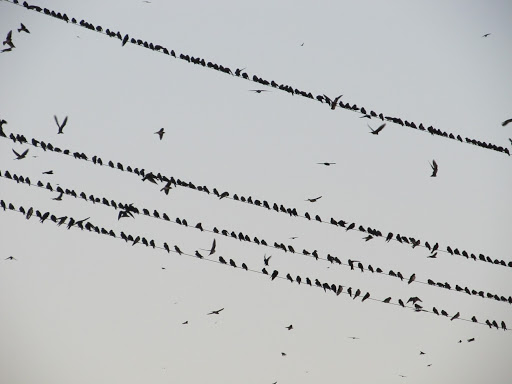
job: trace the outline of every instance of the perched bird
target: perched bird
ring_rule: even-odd
[[[321,196],[320,196],[316,198],[310,198],[306,199],[306,201],[313,202],[315,202],[321,198],[323,197]]]
[[[318,163],[316,164],[328,166],[336,164],[337,163],[329,162],[325,162],[321,163]]]
[[[490,36],[491,34],[492,33],[487,33],[485,34],[481,37],[485,37],[483,38]]]
[[[459,318],[460,314],[460,312],[457,312],[451,319],[451,321],[455,320],[455,319]]]
[[[68,116],[65,117],[61,125],[58,120],[58,119],[55,114],[54,116],[54,119],[58,127],[58,134],[63,134],[63,130],[66,124],[67,124]]]
[[[201,259],[204,257],[196,250],[195,252],[195,256]]]
[[[362,302],[363,302],[370,297],[370,293],[367,292],[364,296],[362,300]]]
[[[157,134],[159,137],[161,141],[163,137],[163,136],[165,133],[164,128],[159,128],[161,129],[153,134]]]
[[[222,310],[223,312],[224,308],[222,308],[218,310],[214,310],[207,314],[208,315],[216,314],[217,316]]]
[[[502,126],[506,126],[508,124],[512,122],[512,118],[510,119],[508,119],[502,122]]]
[[[438,170],[438,166],[435,160],[433,160],[433,163],[431,165],[432,170],[433,170],[431,177],[436,177],[437,175]]]
[[[16,156],[15,160],[20,160],[26,158],[26,156],[28,153],[29,149],[26,149],[21,155],[13,149],[12,150],[17,157]]]
[[[378,135],[384,128],[386,124],[387,123],[385,123],[381,125],[376,129],[375,130],[368,124],[367,124],[371,131],[370,133],[376,135]]]
[[[30,33],[30,31],[25,27],[23,23],[21,23],[20,28],[19,27],[18,32],[23,32],[21,31],[28,33]]]
[[[273,280],[277,277],[279,272],[276,270],[274,270],[271,276],[271,280]]]
[[[122,46],[126,46],[125,45],[128,41],[129,40],[129,36],[130,35],[126,34],[123,39],[122,42]]]
[[[332,101],[331,106],[331,110],[334,110],[335,109],[337,105],[339,100],[343,95],[341,95],[337,97]]]
[[[384,303],[389,303],[391,301],[391,297],[389,297],[383,300]]]
[[[291,330],[293,329],[293,325],[291,323],[289,326],[285,327],[286,329]]]
[[[416,277],[414,273],[410,276],[410,277],[408,281],[408,284],[410,284],[414,281]]]

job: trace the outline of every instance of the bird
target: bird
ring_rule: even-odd
[[[216,241],[214,238],[212,245],[211,250],[210,248],[209,256],[213,255],[215,253],[216,247]]]
[[[325,162],[321,163],[318,163],[316,164],[328,166],[333,165],[337,164],[336,163],[330,162]]]
[[[59,129],[58,130],[58,134],[63,134],[63,130],[66,124],[67,124],[68,116],[65,117],[61,125],[58,120],[58,119],[55,114],[54,117],[54,119]]]
[[[410,284],[414,281],[416,277],[414,273],[410,276],[410,277],[408,281],[408,284]]]
[[[510,119],[508,119],[502,122],[502,125],[503,127],[512,122],[512,118]]]
[[[13,149],[12,150],[17,157],[16,156],[15,160],[20,160],[26,158],[26,156],[28,153],[29,149],[26,149],[21,155]]]
[[[315,202],[321,198],[323,197],[321,196],[314,198],[309,198],[304,201],[306,201],[313,202],[311,203]]]
[[[281,352],[282,357],[283,356],[286,356],[286,353],[285,352]]]
[[[55,198],[52,198],[52,200],[61,201],[63,196],[63,192],[60,192],[59,196]]]
[[[391,297],[389,297],[383,300],[384,303],[389,303],[391,301]]]
[[[3,45],[9,45],[10,48],[14,48],[15,47],[12,41],[12,29],[11,32],[10,30],[6,36],[6,39],[4,40]]]
[[[182,323],[184,325],[188,324],[188,320]]]
[[[195,252],[195,256],[201,259],[204,257],[196,250]]]
[[[271,276],[271,280],[273,280],[277,277],[279,272],[276,270],[274,270]]]
[[[22,31],[30,34],[30,31],[25,27],[23,23],[21,23],[20,28],[19,27],[18,32],[22,32]]]
[[[42,174],[53,175],[53,170],[49,170],[49,171],[42,172]]]
[[[386,124],[387,123],[385,123],[381,125],[376,129],[375,130],[368,124],[367,124],[371,131],[370,133],[376,135],[378,135],[384,128]]]
[[[163,136],[165,133],[164,128],[160,128],[160,130],[156,132],[153,133],[156,134],[159,136],[160,140],[162,140]]]
[[[130,35],[126,34],[123,39],[122,42],[122,46],[123,46],[127,43],[129,39],[129,36]]]
[[[267,258],[265,253],[264,258],[264,263],[267,267],[269,265],[269,261],[272,256],[271,255]]]
[[[268,92],[268,90],[258,89],[253,89],[255,90],[250,90],[248,91],[254,92],[259,94],[263,92]]]
[[[437,175],[438,170],[438,166],[435,160],[433,160],[433,163],[431,165],[432,170],[433,170],[431,177],[436,177]]]
[[[367,292],[364,296],[362,300],[362,302],[363,302],[370,297],[370,293]]]
[[[293,325],[291,323],[289,326],[285,327],[286,329],[291,330],[293,329]]]
[[[492,33],[487,33],[485,34],[481,37],[485,37],[483,38],[490,36],[491,34]]]
[[[11,256],[10,256],[5,259],[6,260],[17,260],[15,257]]]
[[[360,337],[351,336],[347,337],[354,340],[360,339],[358,338]]]
[[[208,315],[216,314],[217,316],[222,310],[223,312],[224,308],[222,308],[218,310],[214,310],[207,314]]]
[[[337,97],[332,101],[331,106],[331,110],[334,110],[335,109],[337,105],[339,100],[343,95],[341,95]]]
[[[420,355],[425,355],[425,353],[421,351],[420,350]]]
[[[471,342],[475,340],[475,338],[471,338],[467,340],[467,342]]]

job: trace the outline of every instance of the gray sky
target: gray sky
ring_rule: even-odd
[[[508,261],[512,260],[511,158],[503,154],[390,124],[377,136],[369,135],[368,123],[377,128],[380,120],[361,119],[359,114],[343,110],[331,111],[326,105],[271,88],[260,95],[249,91],[263,86],[129,44],[4,2],[0,2],[0,35],[12,30],[15,50],[0,54],[0,118],[8,121],[3,130],[43,140],[57,146],[208,186],[317,214],[401,234]],[[433,382],[508,383],[512,376],[510,332],[367,300],[361,300],[258,274],[82,231],[26,219],[18,213],[1,211],[0,218],[1,259],[0,264],[0,382],[17,383],[281,383],[429,383]],[[502,127],[501,122],[512,117],[512,33],[509,20],[512,9],[509,1],[360,2],[338,1],[182,2],[150,1],[71,2],[46,0],[38,4],[106,28],[223,65],[331,98],[343,94],[342,101],[511,149],[512,125]],[[0,178],[0,198],[15,205],[90,220],[99,226],[178,246],[187,253],[209,248],[215,237],[218,255],[261,271],[264,254],[272,256],[269,269],[360,289],[376,300],[421,297],[425,309],[438,308],[468,318],[503,320],[512,328],[510,304],[364,272],[303,256],[302,249],[373,265],[424,281],[431,279],[509,297],[512,293],[511,269],[439,253],[438,259],[428,259],[428,251],[378,239],[365,242],[362,234],[182,188],[173,188],[167,196],[139,177],[4,139],[0,141],[0,170],[121,202],[127,202],[202,225],[289,244],[300,252],[292,254],[142,216],[117,221],[118,210],[66,196],[60,202],[51,200],[58,194]],[[60,136],[52,115],[70,119]],[[30,148],[26,159],[15,161],[13,152]],[[430,178],[432,159],[440,165],[437,178]],[[30,30],[30,34],[15,32],[21,22]],[[163,126],[166,132],[161,142],[154,133]],[[322,196],[315,204],[304,200]],[[219,315],[206,314],[225,307]],[[330,168],[316,163],[335,162]]]

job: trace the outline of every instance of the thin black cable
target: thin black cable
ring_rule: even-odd
[[[11,139],[14,143],[27,144],[36,147],[40,146],[45,151],[50,150],[50,151],[74,157],[75,159],[88,161],[101,166],[108,166],[112,168],[137,174],[137,176],[142,176],[143,180],[150,175],[155,179],[162,182],[169,182],[176,186],[187,187],[194,190],[206,193],[210,196],[210,189],[206,186],[197,186],[191,182],[184,182],[179,179],[175,179],[173,176],[169,177],[162,176],[160,172],[155,176],[153,172],[146,173],[144,169],[139,170],[138,168],[133,169],[129,166],[124,166],[118,161],[117,165],[111,160],[105,165],[100,157],[94,156],[90,159],[84,152],[72,152],[68,149],[63,150],[48,143],[32,138],[29,143],[24,135],[10,133],[9,138],[3,130],[0,130],[0,137]],[[383,236],[381,231],[370,227],[365,228],[363,225],[358,225],[354,222],[348,225],[349,221],[341,220],[336,220],[332,216],[330,222],[322,220],[318,214],[312,220],[312,216],[306,211],[303,216],[297,212],[295,208],[286,208],[281,204],[275,203],[271,206],[266,200],[252,199],[252,197],[247,198],[234,194],[232,198],[229,192],[219,193],[215,187],[212,192],[221,199],[230,199],[275,211],[279,213],[284,213],[294,217],[299,217],[324,224],[328,224],[345,228],[345,232],[352,230],[370,234],[372,240]],[[512,260],[507,263],[503,260],[496,259],[492,260],[491,256],[486,256],[481,253],[477,257],[474,253],[470,253],[465,250],[461,251],[455,247],[447,246],[445,250],[440,248],[438,243],[431,247],[427,240],[422,245],[420,240],[412,237],[403,236],[389,232],[387,236],[392,235],[391,238],[386,237],[386,242],[393,240],[402,244],[411,245],[412,249],[419,248],[426,248],[434,252],[460,256],[467,259],[477,260],[505,267],[512,267]]]
[[[336,106],[354,112],[359,113],[368,118],[379,118],[383,121],[391,122],[401,126],[425,132],[435,136],[451,139],[463,143],[472,144],[483,148],[492,150],[510,155],[508,148],[466,137],[464,139],[459,135],[443,131],[432,126],[425,128],[422,123],[417,124],[403,119],[391,116],[385,116],[381,113],[377,113],[372,110],[359,107],[355,104],[344,103],[340,101],[336,105],[324,94],[314,97],[312,93],[300,90],[289,85],[283,84],[279,84],[274,81],[268,81],[255,75],[251,76],[241,70],[237,69],[234,75],[229,67],[220,65],[210,62],[206,63],[204,59],[194,57],[187,54],[180,54],[177,57],[174,50],[170,50],[159,44],[148,43],[139,39],[131,38],[126,33],[124,39],[120,32],[112,32],[107,28],[104,33],[102,26],[96,26],[82,19],[78,25],[75,18],[70,19],[66,14],[54,11],[24,2],[23,7],[55,18],[87,29],[111,37],[115,37],[122,41],[124,46],[128,41],[132,44],[144,47],[158,53],[169,55],[171,57],[182,59],[184,61],[219,71],[232,76],[236,76],[274,89],[279,89],[293,95],[295,94],[326,104],[331,109],[335,109]],[[15,0],[13,1],[5,0],[6,2],[22,6]]]
[[[132,213],[138,215],[145,216],[178,225],[208,233],[223,235],[225,237],[275,249],[296,254],[294,248],[288,245],[288,247],[281,243],[274,242],[274,244],[268,243],[262,238],[254,237],[255,241],[251,241],[251,237],[241,232],[237,236],[235,232],[224,229],[218,230],[216,226],[212,229],[204,228],[201,221],[194,225],[189,226],[187,220],[182,218],[178,218],[173,222],[165,211],[161,215],[158,211],[145,208],[139,209],[136,205],[119,203],[112,199],[108,199],[104,197],[100,198],[82,191],[77,193],[74,189],[67,188],[61,184],[54,190],[50,183],[45,184],[39,180],[37,183],[32,183],[29,178],[22,175],[11,174],[9,171],[5,170],[3,176],[0,170],[0,178],[4,178],[19,183],[30,186],[34,186],[49,192],[58,192],[77,199],[81,199],[94,204],[98,203],[117,210],[124,211],[128,210]],[[457,284],[454,288],[447,282],[439,282],[435,283],[433,280],[423,281],[416,278],[409,283],[407,278],[399,271],[390,270],[387,274],[379,267],[374,267],[370,264],[366,267],[359,261],[349,259],[346,263],[328,253],[326,257],[319,256],[317,251],[308,251],[304,248],[302,255],[308,257],[347,267],[352,271],[360,270],[362,272],[366,271],[379,274],[383,276],[394,277],[399,279],[406,284],[417,283],[456,292],[465,293],[471,296],[475,296],[494,300],[512,304],[512,295],[507,298],[489,292],[479,291],[474,289],[470,290],[467,286],[463,288]]]
[[[406,306],[400,298],[399,303],[391,303],[388,299],[382,300],[376,299],[370,296],[365,299],[378,302],[402,307],[412,309],[416,312],[434,313],[438,315],[438,311],[434,306],[432,311],[426,310],[416,304],[414,307]],[[108,235],[114,238],[119,239],[112,230],[109,231],[103,228],[101,232],[98,227],[91,223],[88,218],[83,220],[82,227],[78,227],[83,231],[85,229],[92,232],[94,228],[96,233]],[[458,312],[450,319],[453,320],[457,319],[460,320],[475,323],[481,325],[488,325],[491,329],[494,324],[496,329],[500,329],[496,320],[490,321],[489,319],[484,323],[478,321],[474,315],[471,320],[460,317],[460,312]],[[32,210],[33,212],[33,206],[27,212],[22,206],[21,209],[16,209],[12,203],[8,203],[9,211],[12,211],[23,214],[27,220],[38,216],[27,213]],[[194,255],[182,252],[174,251],[172,252],[181,255],[194,258],[204,261],[215,262],[213,263],[228,265],[225,263],[202,257],[200,258]],[[310,284],[311,287],[315,286],[321,288],[326,292],[331,289],[328,283],[321,284],[318,279],[314,280],[318,282],[314,285]],[[348,294],[353,298],[348,288],[345,292],[339,287],[344,288],[344,285],[338,285],[338,291],[333,292],[338,296],[342,293]],[[157,246],[153,243],[152,249],[166,250],[169,254],[171,251],[169,247],[166,248],[167,243],[164,243],[164,247]],[[67,229],[77,228],[76,221],[69,218]],[[272,279],[280,278],[282,280],[287,278],[280,276],[278,271],[274,270],[277,274]],[[246,271],[255,273],[266,274],[256,270],[249,270],[247,267]],[[442,310],[441,312],[444,317],[450,318],[446,311]],[[507,331],[504,321],[501,321],[502,329]],[[67,216],[65,221],[59,224],[55,222],[59,226],[65,223],[68,219]],[[43,220],[40,218],[41,223],[48,222],[47,220]],[[133,241],[132,246],[140,243]],[[140,239],[140,236],[135,237]],[[233,268],[239,268],[235,266]],[[353,300],[355,300],[355,295]],[[365,296],[361,299],[363,300]]]

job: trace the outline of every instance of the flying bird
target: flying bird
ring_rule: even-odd
[[[216,241],[214,238],[212,245],[211,250],[210,248],[209,256],[213,255],[215,253],[216,249]]]
[[[309,198],[304,201],[315,202],[321,198],[323,197],[321,196],[320,196],[316,198]]]
[[[58,130],[58,134],[63,134],[63,130],[66,124],[67,124],[68,116],[65,117],[61,125],[58,120],[58,119],[55,114],[54,117],[54,119],[59,129]]]
[[[268,92],[268,90],[258,89],[254,89],[256,90],[248,90],[259,94],[263,92]]]
[[[387,123],[385,123],[381,125],[376,129],[375,130],[368,124],[367,124],[371,131],[370,133],[376,135],[378,135],[384,128],[386,124]]]
[[[336,164],[337,163],[329,162],[321,162],[323,163],[318,163],[316,164],[328,166]]]
[[[13,149],[12,150],[16,156],[17,156],[15,160],[20,160],[26,158],[27,152],[28,154],[29,149],[26,149],[21,155]]]
[[[432,170],[433,170],[431,177],[436,177],[437,175],[438,170],[438,166],[435,160],[433,160],[433,163],[431,165]]]
[[[223,312],[224,308],[222,308],[218,310],[214,310],[207,314],[208,315],[216,314],[217,316],[222,310]]]
[[[285,327],[286,329],[291,330],[293,329],[293,325],[291,323],[289,326]]]
[[[467,340],[467,342],[471,342],[475,340],[475,338],[471,338]]]
[[[267,267],[269,265],[269,261],[272,256],[271,255],[268,257],[267,258],[265,253],[264,258],[264,263]]]
[[[502,122],[502,126],[506,126],[508,124],[512,122],[512,118],[510,119],[508,119]]]
[[[11,256],[10,256],[5,259],[6,260],[17,260],[15,257]]]
[[[164,128],[159,128],[161,129],[153,134],[157,134],[159,137],[161,141],[165,132],[164,129]]]
[[[42,172],[42,174],[53,175],[53,170],[49,170],[49,171]]]
[[[21,31],[28,33],[30,33],[30,31],[25,27],[23,23],[21,23],[20,28],[19,27],[18,32],[23,32]]]
[[[9,45],[10,48],[15,48],[15,47],[12,41],[12,29],[11,32],[10,30],[6,36],[6,39],[4,40],[3,45]]]
[[[425,353],[421,351],[420,350],[420,355],[425,355]]]
[[[491,33],[487,33],[482,36],[483,37],[487,37],[491,35]]]
[[[358,338],[360,337],[351,336],[347,337],[350,338],[354,340],[360,339]]]

